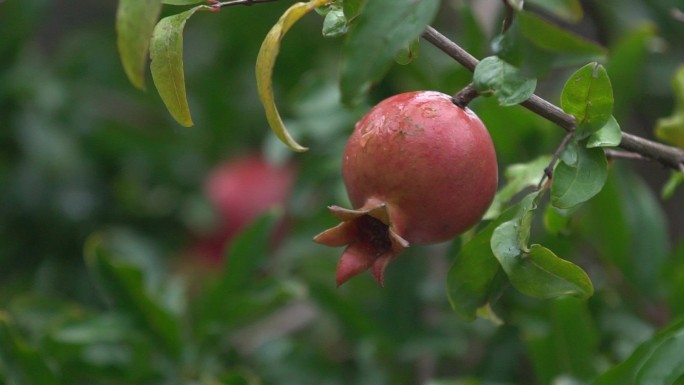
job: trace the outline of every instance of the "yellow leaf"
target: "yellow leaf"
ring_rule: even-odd
[[[312,0],[306,3],[302,2],[293,4],[280,18],[266,36],[262,44],[256,60],[256,72],[257,88],[260,99],[264,107],[268,123],[278,138],[291,148],[296,151],[302,152],[308,149],[302,146],[295,141],[287,130],[281,118],[275,103],[272,79],[274,65],[279,52],[281,40],[287,32],[299,19],[312,10],[329,2],[329,0]]]

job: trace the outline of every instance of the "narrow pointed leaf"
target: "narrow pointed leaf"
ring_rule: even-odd
[[[487,95],[488,94],[495,96],[501,106],[510,106],[518,104],[528,99],[534,92],[537,83],[536,79],[530,79],[521,75],[517,68],[513,66],[496,56],[491,56],[482,60],[475,69],[473,77],[474,84],[479,93]]]
[[[622,133],[619,124],[615,118],[611,116],[607,123],[602,127],[591,135],[588,139],[586,147],[588,148],[601,147],[615,147],[620,144],[622,137]]]
[[[296,3],[289,8],[280,18],[268,33],[263,41],[257,57],[255,69],[258,93],[265,110],[267,120],[271,128],[279,139],[292,149],[300,152],[308,150],[293,139],[284,124],[276,106],[272,79],[275,62],[279,52],[282,39],[291,27],[300,19],[305,15],[316,8],[325,4],[328,0],[312,0],[306,3],[302,2]]]
[[[672,324],[641,345],[624,361],[597,378],[592,385],[614,385],[633,384],[637,385],[656,384],[680,384],[684,376],[684,357],[681,353],[684,349],[684,321],[680,320]]]
[[[357,104],[372,84],[380,79],[390,67],[397,52],[419,36],[435,16],[441,2],[437,0],[374,0],[364,2],[362,10],[349,34],[343,50],[343,57],[341,67],[341,89],[343,102],[350,104]]]
[[[597,63],[590,63],[576,71],[567,81],[561,94],[561,104],[563,111],[576,117],[577,129],[575,135],[579,140],[602,128],[611,118],[613,110],[613,92],[609,77],[604,67]]]
[[[186,127],[192,126],[193,124],[187,99],[185,84],[183,64],[183,31],[187,20],[197,11],[201,9],[210,9],[206,6],[198,6],[182,13],[166,17],[159,21],[154,30],[150,46],[151,62],[150,66],[154,82],[160,96],[174,119],[180,124]]]
[[[93,236],[87,242],[85,248],[86,263],[96,282],[107,298],[111,301],[112,305],[131,316],[138,324],[142,328],[149,332],[174,357],[179,358],[182,350],[180,325],[177,318],[169,311],[161,306],[158,301],[148,294],[145,286],[142,272],[138,267],[116,258],[105,249],[102,236]]]
[[[518,14],[520,25],[520,32],[529,42],[546,51],[560,54],[573,55],[580,57],[591,58],[597,60],[605,55],[605,49],[597,44],[556,25],[549,22],[529,12],[521,12]]]
[[[558,17],[566,21],[575,23],[580,21],[583,16],[583,10],[579,0],[528,0],[528,2],[543,8]]]
[[[453,310],[460,316],[467,320],[475,319],[479,308],[487,305],[490,299],[497,295],[506,279],[499,263],[491,251],[490,239],[495,228],[502,223],[512,219],[518,211],[517,206],[507,210],[478,233],[462,247],[448,273],[447,280],[447,292],[449,301]]]
[[[676,191],[677,187],[684,183],[684,173],[676,171],[673,171],[663,187],[661,191],[661,196],[663,199],[667,199],[671,198],[675,191]]]
[[[139,89],[145,89],[144,76],[149,46],[155,24],[159,17],[162,6],[161,0],[119,0],[116,17],[117,47],[124,70],[130,82]]]
[[[57,374],[47,363],[46,359],[41,354],[38,350],[31,346],[21,337],[19,332],[7,313],[0,311],[0,360],[7,371],[0,374],[7,374],[7,378],[0,378],[0,381],[7,380],[12,384],[25,385],[41,384],[42,385],[56,385],[61,383]]]
[[[553,179],[551,187],[551,202],[555,207],[562,208],[571,208],[588,200],[600,192],[604,185],[607,177],[607,162],[602,148],[586,148],[583,146],[579,145],[574,147],[576,151],[577,158],[573,165],[562,159],[555,169],[553,175]]]

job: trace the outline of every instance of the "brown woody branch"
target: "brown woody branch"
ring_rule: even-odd
[[[619,147],[629,152],[639,154],[644,157],[658,162],[664,166],[681,172],[684,164],[684,150],[653,141],[631,134],[623,132]],[[576,127],[575,118],[553,104],[535,95],[533,95],[520,105],[569,131],[574,131]],[[428,26],[422,37],[427,41],[444,52],[472,72],[479,62],[476,58],[432,27]]]

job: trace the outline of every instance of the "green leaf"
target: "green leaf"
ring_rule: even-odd
[[[160,300],[156,300],[147,292],[141,270],[137,267],[114,257],[105,249],[103,238],[99,235],[94,235],[89,238],[85,246],[85,253],[86,263],[97,284],[113,305],[133,318],[139,326],[149,332],[174,358],[180,358],[182,347],[180,324],[178,320],[171,312],[159,305]]]
[[[155,24],[159,17],[162,6],[161,0],[119,0],[116,16],[117,45],[121,61],[125,72],[130,82],[139,89],[145,89],[144,75],[150,42]]]
[[[587,298],[593,294],[593,287],[591,281],[583,270],[570,262],[560,258],[543,246],[535,244],[528,248],[527,244],[530,232],[532,213],[537,206],[535,201],[538,197],[538,191],[530,194],[521,201],[517,214],[514,218],[497,226],[492,234],[490,242],[491,250],[506,273],[511,283],[518,291],[529,296],[542,299],[555,298],[560,296],[569,295],[581,298]]]
[[[597,361],[599,334],[596,326],[588,309],[587,302],[571,297],[563,297],[549,303],[543,310],[543,319],[529,319],[524,316],[517,326],[521,329],[521,334],[529,349],[531,361],[536,375],[537,382],[541,384],[552,384],[559,374],[585,381],[595,378],[597,370]]]
[[[279,139],[289,147],[295,151],[302,152],[308,149],[302,146],[293,139],[284,124],[276,106],[272,79],[275,62],[280,50],[280,45],[283,38],[288,31],[298,20],[311,11],[325,4],[328,0],[312,0],[306,3],[301,2],[293,4],[290,8],[289,7],[267,34],[260,48],[256,61],[255,69],[258,94],[265,111],[267,120],[271,128]]]
[[[418,57],[420,48],[420,39],[416,39],[411,42],[406,46],[401,49],[395,56],[394,61],[401,65],[406,65],[410,63]]]
[[[675,101],[675,108],[672,115],[670,117],[659,119],[656,126],[655,131],[656,136],[660,139],[681,148],[684,148],[684,66],[680,66],[673,79],[673,85]]]
[[[605,68],[597,63],[590,63],[579,69],[567,80],[561,94],[561,107],[567,113],[573,115],[576,119],[577,130],[575,134],[579,140],[602,128],[611,118],[613,109],[613,96],[612,87]]]
[[[180,124],[186,127],[193,125],[186,94],[183,63],[183,31],[186,21],[197,11],[201,9],[210,10],[208,6],[198,6],[181,13],[166,17],[159,21],[154,30],[150,47],[151,62],[150,66],[154,82],[160,96],[174,119]]]
[[[479,93],[486,95],[490,94],[495,96],[501,106],[510,106],[518,104],[528,99],[534,92],[536,85],[536,79],[529,79],[521,76],[517,68],[507,63],[496,56],[491,56],[482,60],[475,69],[473,77],[474,84]]]
[[[493,201],[482,219],[491,219],[495,218],[503,211],[503,207],[515,196],[525,189],[536,186],[539,182],[544,174],[544,169],[550,164],[551,156],[543,155],[527,163],[512,164],[506,168],[504,175],[506,182],[504,186],[498,190]]]
[[[576,152],[577,157],[575,163],[569,163],[562,159],[556,167],[553,173],[553,178],[551,188],[551,202],[555,207],[565,209],[573,207],[590,199],[598,193],[602,189],[607,177],[607,161],[602,148],[586,148],[580,145],[572,146]]]
[[[565,66],[577,66],[591,61],[602,60],[606,53],[605,49],[599,45],[585,39],[536,16],[528,12],[518,12],[508,31],[492,40],[492,48],[497,55],[518,68],[524,76],[535,77],[546,76],[551,68]]]
[[[576,210],[570,209],[561,209],[548,205],[546,208],[544,215],[544,226],[548,233],[553,234],[563,234],[567,233],[571,220],[571,215]]]
[[[520,32],[527,40],[535,45],[539,48],[549,52],[574,55],[580,57],[593,57],[597,59],[605,56],[605,49],[597,44],[587,40],[564,29],[546,21],[531,13],[527,12],[520,12],[518,15],[520,23]]]
[[[363,4],[365,0],[343,0],[343,11],[346,19],[350,23],[359,15]]]
[[[615,147],[620,144],[622,137],[622,133],[619,125],[616,119],[612,115],[606,124],[598,130],[592,133],[588,139],[586,147],[588,148],[601,147]]]
[[[640,385],[661,384],[665,385],[674,384],[680,384],[684,377],[684,355],[681,354],[684,349],[684,320],[680,320],[658,333],[654,337],[640,345],[625,361],[610,369],[593,382],[593,385],[618,385],[629,384]]]
[[[614,266],[629,284],[644,295],[657,296],[662,289],[662,270],[668,260],[669,247],[667,219],[662,207],[652,189],[639,177],[630,170],[619,163],[615,163],[601,192],[587,203],[578,217],[577,230],[582,234],[584,242],[589,243],[597,252],[597,257],[602,259],[606,265]]]
[[[474,320],[480,307],[486,306],[492,298],[496,298],[502,288],[502,283],[506,281],[501,267],[491,250],[490,239],[495,228],[502,223],[511,219],[517,214],[517,206],[507,210],[478,233],[469,241],[464,244],[449,270],[447,278],[447,292],[449,301],[453,310],[460,316],[468,320]]]
[[[673,171],[667,181],[664,185],[661,192],[661,196],[663,199],[667,199],[671,198],[675,191],[678,186],[684,183],[684,172]]]
[[[225,258],[226,262],[222,278],[222,290],[223,294],[247,289],[258,274],[258,270],[263,267],[269,254],[272,235],[275,227],[280,219],[282,219],[282,212],[274,211],[262,216],[261,216],[239,235],[234,241],[226,252]]]
[[[620,121],[627,119],[633,115],[633,106],[641,100],[644,89],[643,80],[644,66],[647,60],[652,55],[653,41],[657,33],[654,24],[646,23],[634,28],[620,38],[610,49],[609,59],[605,66],[611,79],[620,79],[612,84],[613,92],[616,96],[613,115]]]
[[[527,0],[528,2],[544,9],[555,16],[572,23],[579,22],[583,17],[583,10],[579,0]]]
[[[60,383],[57,375],[38,350],[28,344],[21,336],[19,331],[7,313],[0,311],[0,359],[3,369],[6,369],[7,378],[0,378],[0,381],[5,380],[12,381],[9,383],[20,385],[32,385],[36,384],[47,385],[56,385]]]
[[[397,52],[419,36],[435,16],[440,4],[440,0],[374,0],[365,2],[361,12],[349,33],[343,51],[340,86],[342,94],[342,101],[347,104],[357,104],[373,83],[379,80],[390,67]]]
[[[206,283],[205,291],[198,297],[197,304],[200,315],[199,327],[204,338],[214,338],[217,332],[223,332],[227,327],[244,322],[249,322],[268,313],[281,302],[288,300],[296,294],[297,287],[287,286],[264,274],[264,268],[268,265],[271,254],[272,237],[274,230],[282,218],[282,211],[272,211],[258,218],[233,238],[229,249],[225,250],[225,265],[222,273],[218,280]]]

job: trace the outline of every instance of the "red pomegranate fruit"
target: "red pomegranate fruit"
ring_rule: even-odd
[[[357,124],[345,148],[342,166],[342,175],[354,210],[330,205],[329,210],[342,223],[321,233],[314,238],[315,242],[334,247],[347,246],[338,263],[336,279],[338,286],[369,268],[377,282],[382,286],[384,271],[388,264],[411,243],[426,244],[449,240],[477,223],[491,203],[496,191],[498,174],[495,150],[490,135],[481,121],[470,109],[457,106],[449,95],[432,91],[418,91],[396,95],[383,101],[370,110]]]
[[[251,154],[230,160],[217,166],[209,172],[205,180],[205,193],[208,199],[218,212],[220,221],[215,232],[208,237],[202,239],[195,245],[194,249],[201,259],[211,264],[219,263],[223,260],[224,251],[234,236],[258,216],[274,206],[285,204],[293,185],[296,172],[294,166],[276,166],[271,164],[259,154]]]

